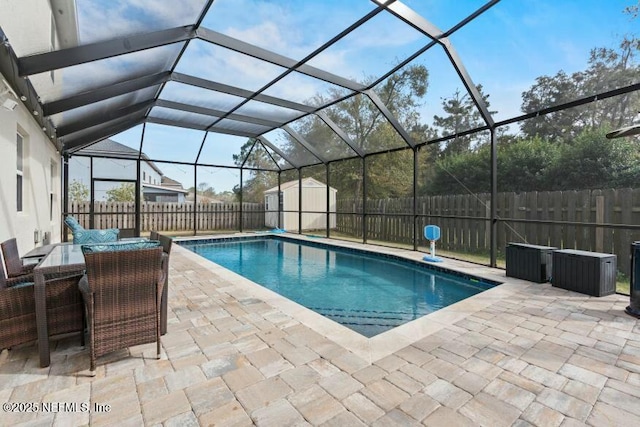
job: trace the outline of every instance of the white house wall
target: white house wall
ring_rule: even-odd
[[[43,133],[38,124],[20,101],[13,112],[0,107],[0,157],[3,166],[0,170],[0,242],[16,236],[20,253],[24,253],[41,244],[41,238],[37,244],[34,241],[34,232],[38,231],[39,236],[50,231],[52,242],[60,241],[60,217],[61,185],[60,181],[61,165],[60,156],[51,142]],[[17,158],[16,135],[19,131],[24,136],[23,197],[23,212],[17,212],[16,203]],[[49,204],[52,193],[54,204],[51,211]],[[49,217],[53,211],[53,218]]]
[[[62,165],[60,155],[20,100],[13,99],[19,104],[12,112],[0,106],[0,157],[2,164],[0,171],[0,242],[15,236],[21,254],[41,245],[45,233],[49,233],[51,242],[60,242],[61,206],[61,177]],[[8,38],[8,42],[19,57],[37,53],[49,52],[59,46],[59,40],[54,21],[50,2],[46,0],[0,0],[0,26]],[[64,73],[59,70],[30,76],[32,84],[39,88],[43,103],[61,94],[53,90],[53,81],[60,82]],[[16,155],[16,135],[19,131],[24,138],[23,167],[23,211],[17,212],[16,205]],[[28,21],[14,19],[15,16],[28,16]]]

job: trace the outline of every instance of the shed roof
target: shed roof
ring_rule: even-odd
[[[298,188],[300,181],[298,180],[293,180],[281,184],[280,188],[277,186],[264,191],[265,194],[276,193],[280,190],[280,191],[284,191],[291,188]],[[303,188],[320,187],[325,188],[328,186],[326,184],[317,180],[312,177],[308,177],[301,180]],[[334,188],[329,186],[329,189],[333,191],[338,191]]]

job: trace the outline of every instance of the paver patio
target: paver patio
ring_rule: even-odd
[[[640,425],[640,325],[623,312],[630,298],[620,295],[597,298],[504,277],[504,271],[447,260],[445,266],[497,278],[506,283],[494,296],[463,304],[418,325],[416,341],[385,352],[388,343],[383,338],[364,348],[358,343],[350,348],[333,340],[311,327],[316,319],[299,312],[299,307],[273,302],[262,292],[237,281],[234,275],[197,257],[179,246],[171,254],[169,333],[162,338],[163,357],[156,361],[153,343],[99,358],[96,378],[88,377],[89,357],[76,336],[54,342],[50,368],[39,368],[36,345],[23,346],[0,354],[0,403],[37,403],[38,412],[2,412],[1,425],[215,425],[247,425],[406,426],[410,425],[563,426],[579,425],[610,426]],[[89,412],[68,405],[73,403],[91,403]],[[42,401],[67,404],[43,410]],[[410,342],[409,327],[401,336]],[[414,258],[421,254],[406,252]]]

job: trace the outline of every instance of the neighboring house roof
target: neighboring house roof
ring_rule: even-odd
[[[78,154],[98,156],[112,156],[125,158],[129,158],[134,160],[138,159],[139,151],[110,139],[106,139],[89,146],[78,151]],[[141,158],[162,177],[162,171],[142,152]]]
[[[326,184],[315,179],[311,177],[302,179],[302,187],[326,187]],[[293,180],[288,182],[280,184],[280,191],[283,191],[289,188],[294,187],[298,187],[299,180]],[[278,186],[269,189],[264,191],[265,194],[270,193],[278,193]],[[332,187],[330,187],[331,190],[336,190]]]
[[[146,183],[141,183],[143,192],[154,193],[178,193],[187,194],[190,192],[182,188],[178,188],[173,186],[154,185]]]
[[[161,176],[161,185],[165,187],[177,187],[181,189],[183,188],[182,183],[179,182],[165,176]]]

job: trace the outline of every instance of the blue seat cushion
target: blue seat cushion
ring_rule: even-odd
[[[114,228],[112,229],[105,229],[101,230],[95,229],[85,229],[77,230],[73,232],[73,244],[93,244],[113,242],[117,241],[119,236],[119,229]]]
[[[79,224],[79,223],[75,217],[71,216],[67,216],[64,221],[67,226],[69,227],[73,234],[76,231],[85,229]]]
[[[126,251],[142,249],[155,248],[160,246],[160,242],[156,240],[146,240],[144,241],[121,241],[99,244],[90,244],[82,245],[81,249],[84,254],[91,253],[103,252]]]

